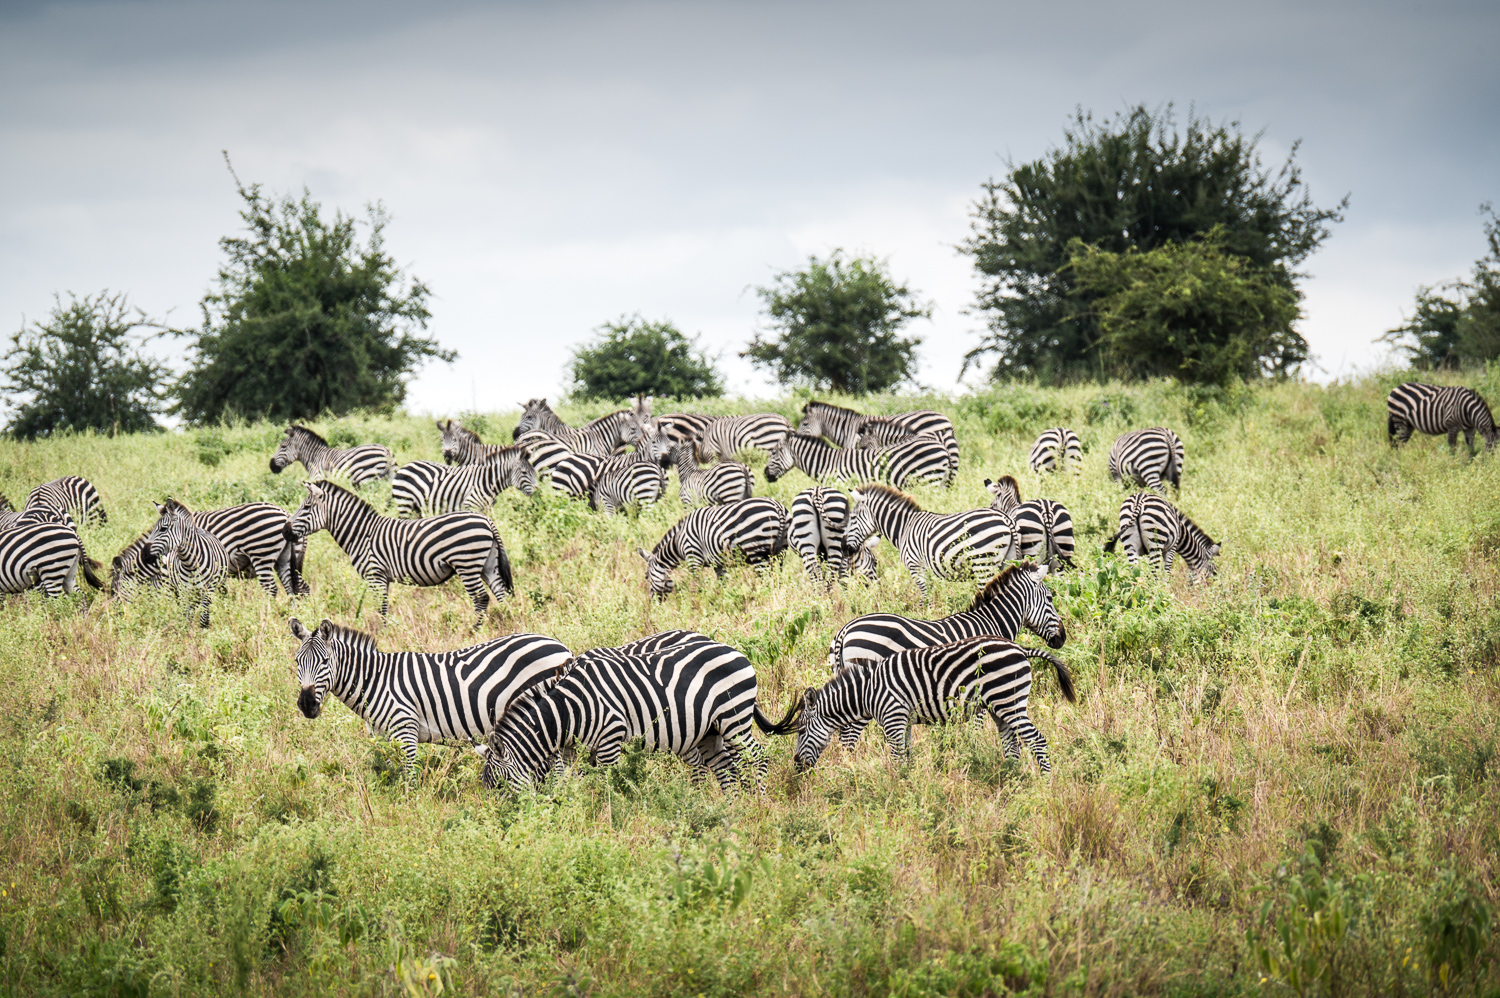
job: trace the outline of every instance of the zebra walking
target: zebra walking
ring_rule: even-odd
[[[1490,407],[1473,389],[1460,386],[1442,386],[1420,383],[1403,383],[1392,390],[1387,399],[1388,419],[1388,439],[1392,445],[1408,442],[1414,430],[1433,435],[1446,434],[1450,451],[1456,449],[1458,433],[1463,432],[1466,446],[1471,455],[1474,451],[1474,439],[1476,431],[1484,439],[1486,451],[1493,449],[1498,435]]]
[[[1028,463],[1032,470],[1040,474],[1066,470],[1070,467],[1075,471],[1081,470],[1082,446],[1080,438],[1072,429],[1057,427],[1044,430],[1033,444],[1028,457]]]
[[[661,600],[676,588],[670,573],[685,561],[692,567],[712,567],[719,578],[723,578],[729,553],[736,552],[749,564],[762,564],[787,548],[790,515],[785,507],[773,499],[753,498],[736,503],[694,509],[668,530],[650,553],[638,547],[637,552],[646,564],[646,575],[651,595]]]
[[[194,521],[190,510],[169,498],[165,504],[154,504],[160,517],[148,535],[142,557],[160,567],[174,594],[189,599],[189,617],[196,610],[200,626],[206,629],[210,624],[210,607],[214,596],[222,590],[229,570],[230,555],[223,542]],[[274,580],[268,588],[274,593]]]
[[[875,535],[886,537],[897,549],[899,557],[925,597],[928,591],[926,579],[928,573],[939,578],[958,578],[968,574],[988,578],[999,571],[1004,562],[1016,558],[1014,527],[1009,517],[987,508],[944,515],[923,510],[915,499],[895,489],[876,483],[866,483],[853,491],[855,503],[845,535],[846,550],[854,551]]]
[[[0,530],[0,594],[22,593],[34,588],[50,597],[77,592],[76,579],[81,570],[87,585],[102,590],[105,584],[93,573],[94,563],[88,556],[75,530],[53,510],[38,509],[20,514],[15,522]]]
[[[77,524],[106,523],[108,518],[100,496],[94,485],[82,477],[70,475],[62,477],[38,486],[28,495],[23,511],[41,508],[50,509],[71,518],[71,522]]]
[[[704,463],[716,458],[720,460],[733,460],[742,450],[755,449],[771,452],[792,430],[791,425],[783,416],[773,413],[757,413],[748,415],[716,417],[709,421],[697,441],[697,458]]]
[[[741,501],[753,495],[753,473],[747,465],[736,461],[721,461],[705,469],[700,468],[695,457],[695,446],[690,443],[675,443],[665,456],[678,473],[680,497],[684,506],[706,503],[719,505]]]
[[[1049,499],[1038,499],[1022,502],[1018,484],[1013,476],[1006,475],[995,481],[984,479],[985,485],[994,497],[990,507],[1009,516],[1015,529],[1017,558],[1045,561],[1054,572],[1061,571],[1064,565],[1071,567],[1075,546],[1074,529],[1070,514],[1064,505]]]
[[[799,492],[791,505],[789,534],[790,546],[798,552],[809,576],[818,580],[825,578],[819,561],[826,561],[829,575],[826,580],[829,584],[849,573],[845,548],[845,537],[850,508],[849,498],[836,489],[818,486]]]
[[[517,696],[558,674],[571,659],[571,652],[559,642],[543,635],[520,633],[449,652],[381,652],[372,635],[325,620],[311,631],[294,617],[289,621],[291,632],[301,643],[295,654],[300,688],[296,704],[306,719],[318,718],[328,692],[340,699],[376,733],[389,737],[401,747],[406,771],[411,770],[419,743],[484,742]]]
[[[497,449],[489,458],[481,463],[450,466],[428,461],[415,461],[402,466],[395,476],[392,487],[392,498],[399,516],[414,517],[426,514],[485,509],[493,506],[499,493],[507,487],[513,487],[528,497],[535,492],[537,476],[522,447],[511,446]]]
[[[925,436],[911,436],[905,442],[879,450],[844,449],[833,447],[814,437],[793,434],[786,437],[772,452],[766,468],[767,481],[774,482],[795,467],[819,482],[876,479],[888,481],[900,488],[912,479],[937,484],[949,481],[949,454],[936,438]]]
[[[803,408],[803,417],[796,432],[808,436],[825,437],[842,448],[853,448],[859,446],[859,438],[867,423],[873,420],[896,425],[913,434],[932,436],[941,441],[949,454],[951,467],[956,471],[960,454],[954,429],[949,418],[933,410],[918,410],[881,417],[869,416],[856,411],[824,402],[810,401]],[[876,435],[888,432],[881,427],[876,427]]]
[[[304,483],[309,494],[290,519],[289,530],[293,537],[304,538],[326,528],[361,576],[379,595],[379,613],[388,614],[390,585],[397,581],[420,586],[440,586],[457,574],[474,605],[476,630],[484,620],[492,592],[497,600],[503,600],[515,589],[507,553],[493,524],[482,515],[466,512],[444,514],[412,521],[386,517],[352,492],[328,481]]]
[[[1018,758],[1017,736],[1028,745],[1042,773],[1051,772],[1046,740],[1031,722],[1027,713],[1033,674],[1030,658],[1042,658],[1054,665],[1062,693],[1069,702],[1077,702],[1068,666],[1046,650],[1026,648],[992,636],[979,636],[941,645],[906,650],[875,664],[842,670],[820,690],[809,690],[803,695],[793,759],[799,772],[813,768],[835,731],[877,720],[883,728],[890,754],[898,762],[908,757],[910,725],[946,723],[958,710],[955,705],[978,703],[991,716],[1004,743],[1008,758]]]
[[[1127,497],[1120,508],[1118,533],[1105,544],[1105,550],[1113,552],[1117,540],[1123,545],[1129,562],[1133,564],[1143,557],[1169,574],[1174,556],[1180,554],[1189,567],[1190,575],[1203,580],[1217,573],[1213,560],[1221,553],[1222,546],[1214,541],[1195,523],[1164,498],[1151,493],[1140,492]]]
[[[355,487],[377,479],[391,479],[395,472],[395,463],[392,451],[383,445],[369,444],[347,449],[335,449],[329,446],[326,440],[307,427],[292,424],[288,429],[270,461],[271,472],[278,474],[291,464],[300,461],[311,476],[345,475]]]
[[[1108,460],[1109,473],[1112,480],[1138,484],[1159,492],[1163,481],[1169,482],[1176,488],[1180,488],[1180,481],[1184,468],[1184,449],[1180,439],[1171,429],[1154,427],[1123,433],[1111,447]]]

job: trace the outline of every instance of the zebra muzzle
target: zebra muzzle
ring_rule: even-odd
[[[314,719],[319,716],[321,709],[321,702],[315,687],[303,687],[299,694],[297,702],[299,708],[306,718]]]

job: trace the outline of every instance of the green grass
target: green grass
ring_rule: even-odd
[[[1003,760],[993,729],[919,729],[910,763],[893,767],[873,731],[852,755],[833,747],[810,775],[793,775],[788,739],[773,739],[766,795],[727,800],[672,759],[631,753],[617,770],[571,776],[523,797],[483,791],[472,752],[424,746],[417,781],[399,779],[396,752],[336,702],[315,722],[299,715],[288,616],[373,628],[385,649],[456,647],[472,642],[462,589],[396,587],[386,622],[328,534],[313,538],[305,571],[315,592],[296,606],[234,581],[204,633],[163,598],[119,602],[11,597],[0,610],[0,995],[461,994],[729,995],[1250,994],[1340,994],[1500,994],[1493,921],[1500,854],[1500,459],[1454,456],[1432,437],[1393,451],[1384,440],[1386,376],[1324,388],[1296,383],[1211,393],[1158,384],[861,400],[875,412],[932,406],[953,415],[965,459],[955,488],[916,490],[924,505],[946,511],[988,504],[982,478],[1015,473],[1027,498],[1043,493],[1067,504],[1079,531],[1080,570],[1053,581],[1080,701],[1064,703],[1051,676],[1040,674],[1032,716],[1053,747],[1053,775]],[[634,547],[649,547],[680,514],[674,490],[638,519],[604,519],[577,502],[503,494],[494,512],[514,563],[518,596],[490,614],[481,636],[537,630],[581,650],[676,626],[697,629],[744,649],[758,667],[762,706],[776,716],[800,688],[824,681],[827,640],[850,616],[879,609],[934,616],[963,606],[973,584],[940,581],[927,605],[884,545],[879,583],[823,593],[790,556],[768,573],[678,574],[678,592],[652,605]],[[300,470],[268,473],[279,427],[260,424],[155,436],[0,444],[0,490],[17,501],[38,481],[80,472],[101,488],[111,520],[83,532],[89,552],[105,562],[154,519],[149,500],[172,494],[198,508],[262,499],[294,507]],[[1180,506],[1226,547],[1211,585],[1145,575],[1099,553],[1124,493],[1104,473],[1108,443],[1126,427],[1173,426],[1188,449]],[[333,440],[386,442],[401,461],[441,458],[432,422],[398,415],[318,424]],[[1078,429],[1087,448],[1082,474],[1042,481],[1024,468],[1034,433],[1059,422]],[[710,403],[718,412],[773,408],[795,419],[803,399]],[[487,440],[508,439],[514,413],[477,419]],[[796,472],[759,492],[786,500],[809,483]],[[1475,384],[1500,398],[1500,372]],[[575,422],[605,409],[561,408]]]

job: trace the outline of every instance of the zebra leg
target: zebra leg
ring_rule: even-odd
[[[262,560],[251,564],[258,581],[268,595],[274,598],[277,594],[277,563]]]
[[[884,731],[888,750],[893,761],[899,764],[904,762],[909,757],[910,725],[910,710],[904,705],[890,707],[880,718],[880,723]]]
[[[1459,428],[1455,426],[1448,431],[1447,436],[1448,445],[1450,452],[1456,451],[1457,440],[1459,433]],[[1472,439],[1470,443],[1472,446]]]
[[[476,615],[476,621],[474,626],[476,630],[482,625],[490,602],[490,597],[485,587],[485,580],[479,576],[471,573],[460,573],[460,577],[463,587],[473,603]]]
[[[1025,741],[1043,774],[1048,774],[1051,770],[1046,739],[1033,725],[1023,707],[1018,707],[1006,715],[1006,724],[1009,729]]]
[[[388,615],[389,607],[390,579],[382,572],[377,572],[366,576],[366,581],[377,594],[379,614],[383,617]]]

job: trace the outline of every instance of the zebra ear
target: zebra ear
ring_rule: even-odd
[[[166,508],[164,504],[159,504],[152,500],[151,504],[154,508],[159,516],[164,515]]]
[[[486,744],[472,745],[472,749],[482,760],[487,760],[491,753],[490,745]]]
[[[325,618],[319,625],[317,633],[326,640],[331,633],[334,626],[331,620]]]
[[[292,617],[289,621],[289,625],[292,635],[300,641],[305,641],[312,635],[298,618]]]
[[[1035,566],[1034,573],[1034,578],[1038,581],[1040,581],[1048,575],[1049,567],[1046,563]]]
[[[989,477],[984,479],[984,484],[987,488],[992,485],[992,481]]]

